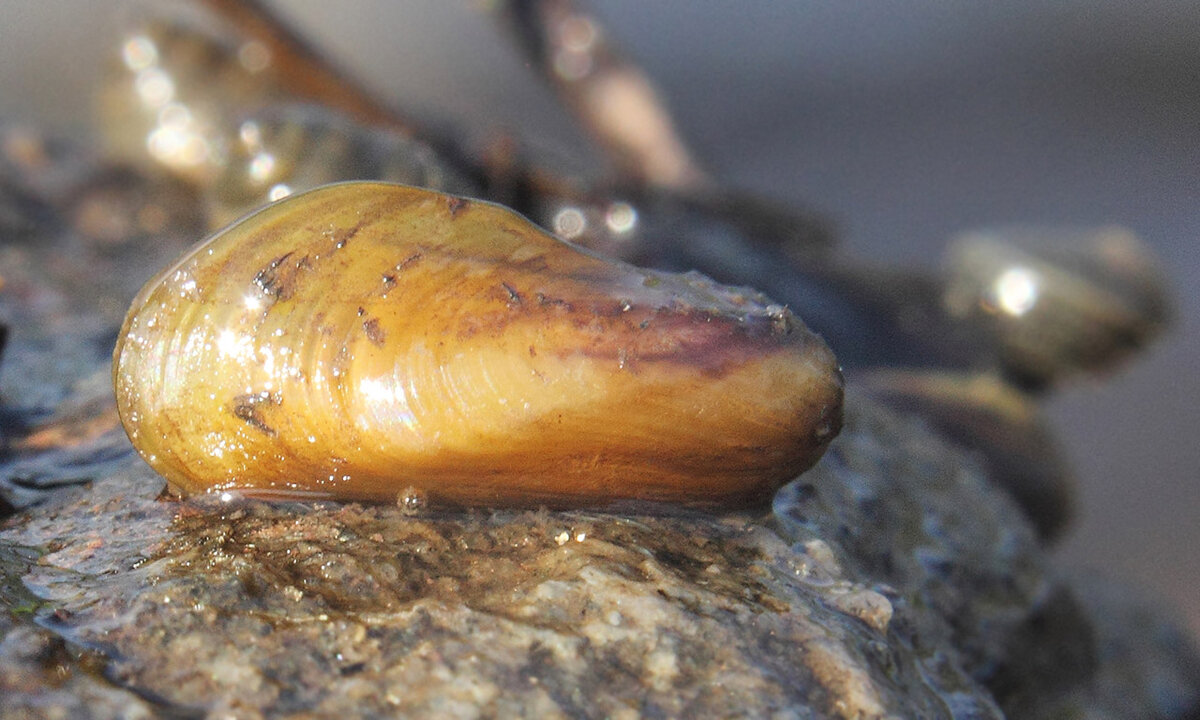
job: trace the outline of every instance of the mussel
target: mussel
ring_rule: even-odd
[[[762,503],[782,484],[813,464],[841,426],[842,380],[833,352],[790,311],[749,289],[720,286],[701,275],[662,273],[612,261],[557,239],[502,206],[405,186],[362,182],[327,186],[272,204],[201,243],[147,284],[131,306],[114,353],[114,381],[122,423],[140,453],[177,494],[236,491],[252,497],[316,497],[393,501],[415,493],[434,505],[601,507],[633,502],[730,510]]]
[[[244,118],[239,126],[223,170],[216,177],[209,191],[215,224],[223,225],[252,209],[289,194],[342,180],[377,180],[410,185],[459,194],[477,195],[480,191],[429,145],[398,130],[366,126],[348,117],[318,106],[303,104],[276,104]]]
[[[105,84],[97,99],[102,136],[109,152],[117,157],[151,167],[162,168],[192,183],[209,184],[225,169],[234,139],[231,132],[242,114],[269,103],[280,95],[279,69],[265,46],[219,31],[220,27],[213,19],[177,6],[171,14],[158,15],[148,7],[122,43],[120,55],[109,65]]]
[[[1082,371],[1106,371],[1158,336],[1169,322],[1172,313],[1166,280],[1151,251],[1131,232],[1118,226],[1079,231],[1026,229],[975,232],[960,237],[950,249],[944,303],[948,314],[983,327],[994,337],[999,363],[1007,377],[1023,387],[1038,389]]]

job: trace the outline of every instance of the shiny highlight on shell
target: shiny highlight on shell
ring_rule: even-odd
[[[720,286],[700,275],[659,273],[600,257],[550,236],[509,210],[486,203],[398,185],[347,182],[287,198],[212,236],[150,282],[133,302],[114,354],[114,380],[122,422],[139,453],[181,494],[234,491],[250,496],[338,498],[389,502],[418,491],[433,505],[587,507],[654,503],[729,510],[763,503],[784,483],[816,462],[841,425],[842,380],[834,355],[790,311],[747,289]]]

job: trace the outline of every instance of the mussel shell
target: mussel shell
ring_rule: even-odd
[[[110,155],[144,166],[162,168],[183,179],[203,185],[213,182],[227,164],[239,116],[282,96],[271,59],[263,47],[242,40],[209,17],[174,4],[168,9],[141,7],[126,33],[119,56],[111,60],[97,101],[102,139]]]
[[[710,508],[733,508],[763,502],[782,484],[815,462],[840,427],[841,376],[831,351],[790,312],[750,290],[719,286],[701,275],[660,273],[601,258],[548,235],[518,215],[495,205],[398,185],[347,182],[287,198],[213,236],[149,283],[133,303],[114,355],[114,379],[122,423],[141,454],[180,493],[233,490],[264,496],[321,496],[390,501],[414,489],[436,504],[597,506],[626,501],[663,502]]]
[[[224,225],[248,211],[284,196],[334,182],[352,180],[377,180],[416,186],[458,194],[477,195],[479,189],[440,156],[433,147],[396,129],[369,127],[338,113],[315,105],[284,103],[267,107],[242,119],[224,169],[215,179],[210,193],[216,224]]]
[[[975,232],[958,238],[947,255],[948,279],[944,298],[948,312],[988,328],[997,342],[1003,369],[1017,382],[1036,388],[1080,371],[1105,371],[1159,334],[1169,321],[1170,311],[1165,279],[1149,250],[1127,229],[1111,227],[1080,231],[1060,229],[1014,229]]]

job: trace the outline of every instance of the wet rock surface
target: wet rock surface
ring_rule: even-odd
[[[179,503],[158,500],[164,482],[137,458],[115,422],[108,382],[108,347],[127,296],[187,240],[187,222],[165,222],[152,247],[137,243],[116,254],[95,225],[57,224],[37,231],[44,214],[14,195],[14,211],[0,217],[4,283],[0,288],[0,320],[11,329],[0,365],[3,447],[0,471],[0,717],[345,717],[408,716],[926,718],[1049,717],[1188,717],[1200,708],[1200,663],[1188,641],[1159,616],[1106,585],[1069,578],[1053,567],[1021,513],[991,485],[973,460],[932,434],[923,423],[865,403],[850,386],[845,429],[818,466],[784,489],[762,514],[727,516],[526,512],[418,513],[403,507],[258,502],[214,496]],[[73,216],[32,183],[55,219]],[[121,267],[123,281],[103,280]]]
[[[287,715],[308,712],[367,717],[394,712],[468,717],[483,714],[580,717],[775,714],[798,717],[947,716],[947,704],[984,716],[1000,716],[988,696],[954,662],[913,652],[907,611],[895,612],[895,590],[845,574],[834,548],[812,539],[794,548],[760,518],[644,517],[542,512],[413,517],[399,508],[212,501],[177,503],[155,501],[161,481],[132,458],[124,469],[18,519],[2,535],[10,547],[39,547],[45,552],[22,574],[22,583],[43,605],[36,616],[57,635],[109,658],[104,673],[114,683],[175,712]]]
[[[1196,705],[1200,674],[1184,640],[1150,615],[1084,590],[1102,609],[1055,609],[1061,582],[1050,578],[1042,553],[1014,509],[962,457],[911,422],[852,403],[847,428],[825,464],[780,494],[772,517],[638,517],[588,513],[510,512],[417,516],[402,508],[328,504],[270,504],[215,497],[183,503],[156,500],[163,482],[128,451],[116,470],[86,486],[66,488],[6,522],[0,537],[8,622],[3,628],[4,711],[51,706],[69,714],[85,698],[91,716],[183,715],[368,717],[389,714],[566,716],[999,717],[1006,699],[1025,716],[1053,717],[1057,707],[1085,707],[1120,717],[1131,696],[1157,702],[1155,717],[1181,717]],[[1085,658],[1062,684],[1047,683],[1031,647],[1059,659],[1072,652]]]

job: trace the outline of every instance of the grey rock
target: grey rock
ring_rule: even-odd
[[[440,716],[695,717],[1000,717],[990,695],[946,656],[915,654],[904,623],[897,623],[891,590],[841,570],[833,547],[810,541],[794,548],[758,517],[635,517],[585,513],[499,512],[414,517],[402,508],[323,504],[274,505],[216,497],[181,503],[154,501],[162,482],[132,457],[122,470],[85,488],[72,489],[10,523],[0,541],[47,550],[23,577],[24,585],[45,603],[41,621],[74,644],[108,657],[107,677],[170,710],[243,716],[429,714]]]
[[[1046,591],[1045,559],[1032,530],[1013,501],[986,478],[971,459],[925,429],[924,424],[857,401],[853,386],[848,391],[847,419],[842,433],[815,469],[778,492],[774,505],[776,521],[784,535],[800,541],[838,548],[838,564],[853,577],[870,578],[894,588],[916,643],[938,653],[953,649],[976,678],[986,678],[1001,660],[1001,641],[1023,621]]]
[[[1123,718],[1194,718],[1200,705],[1200,653],[1175,623],[1133,589],[1091,573],[1068,571],[1056,594],[1008,644],[1010,663],[991,684],[1010,717],[1037,720],[1068,717],[1104,720]]]
[[[98,655],[73,651],[61,637],[49,631],[35,628],[25,624],[14,624],[6,618],[0,617],[0,718],[88,720],[92,718],[120,718],[124,720],[138,720],[157,716],[154,707],[131,692],[114,686],[98,675],[101,659]]]
[[[761,515],[673,515],[527,512],[417,513],[406,507],[257,502],[219,494],[177,503],[157,500],[164,482],[137,458],[116,422],[107,383],[108,347],[128,295],[185,242],[187,219],[147,245],[110,245],[109,223],[54,222],[39,236],[40,212],[21,212],[21,231],[0,245],[6,284],[0,296],[0,321],[12,330],[0,368],[1,496],[8,504],[0,521],[0,718],[277,717],[595,717],[978,718],[1062,716],[1184,718],[1200,709],[1196,656],[1187,639],[1156,615],[1051,569],[1026,519],[971,460],[920,423],[865,403],[850,386],[845,428],[818,467],[785,488]],[[45,205],[72,218],[63,192],[47,193]]]

